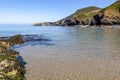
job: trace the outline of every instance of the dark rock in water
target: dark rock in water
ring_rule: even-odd
[[[40,37],[42,36],[37,35],[25,35],[24,34],[23,39],[25,42],[30,41],[42,41],[45,40]]]
[[[24,74],[25,70],[24,69],[19,61],[17,61],[17,56],[18,58],[19,53],[15,51],[9,49],[10,47],[18,44],[22,44],[26,42],[23,38],[23,36],[21,35],[17,35],[7,38],[5,37],[6,38],[1,37],[3,38],[0,38],[0,80],[24,80]]]
[[[25,42],[22,37],[24,36],[20,35],[14,35],[16,36],[12,36],[8,41],[12,43],[13,45],[20,44],[24,43]]]
[[[0,44],[5,46],[9,48],[11,46],[18,45],[16,44],[21,44],[25,42],[22,37],[22,35],[14,35],[16,36],[11,36],[13,37],[3,39],[3,37],[0,41]]]
[[[19,45],[17,44],[22,44],[29,41],[41,41],[45,39],[43,39],[38,35],[17,35],[7,38],[2,39],[4,38],[1,39],[0,37],[1,41],[0,39],[0,42],[1,45],[5,45],[4,46],[9,48],[10,46]]]

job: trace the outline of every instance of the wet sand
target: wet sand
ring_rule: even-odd
[[[25,77],[26,75],[27,80],[120,80],[120,55],[118,54],[115,55],[111,54],[97,54],[98,53],[103,53],[98,50],[90,51],[80,51],[79,49],[73,48],[69,49],[61,47],[56,48],[55,46],[47,46],[49,47],[43,46],[25,46],[20,48],[19,47],[20,54],[24,59],[27,63],[26,65],[26,69],[27,71]],[[102,51],[104,52],[106,51]],[[107,50],[106,52],[107,53]]]

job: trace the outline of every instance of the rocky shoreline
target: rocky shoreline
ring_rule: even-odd
[[[10,47],[17,45],[19,45],[29,41],[39,41],[44,40],[38,37],[37,39],[35,35],[34,36],[32,35],[24,35],[26,36],[20,35],[14,35],[16,36],[8,37],[0,37],[0,80],[25,80],[24,73],[25,75],[25,70],[23,66],[19,60],[17,60],[19,56],[19,52],[13,51],[15,50],[10,50]]]
[[[5,38],[5,37],[0,38],[0,80],[24,80],[24,68],[22,68],[20,63],[21,62],[17,61],[17,57],[19,56],[19,53],[13,50],[10,50],[11,45],[12,46],[16,46],[15,45],[24,43],[26,41],[23,40],[21,35],[17,35],[9,38]]]

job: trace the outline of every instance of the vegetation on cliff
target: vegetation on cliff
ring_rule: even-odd
[[[100,9],[100,8],[92,6],[89,7],[77,10],[73,15],[70,16],[78,20],[80,20],[86,18],[88,18],[96,14],[96,12],[97,12],[102,9]]]
[[[37,26],[46,26],[47,23],[47,27],[48,26],[52,25],[59,26],[67,26],[82,25],[120,25],[120,0],[117,0],[116,2],[111,5],[107,7],[102,9],[97,7],[92,6],[77,10],[76,12],[69,16],[61,20],[54,22],[50,22],[48,23],[49,22],[45,23],[45,21],[43,25],[43,23],[38,23],[34,25]]]
[[[98,23],[96,24],[110,25],[118,24],[119,26],[120,22],[120,1],[116,1],[116,2],[109,6],[105,8],[100,11],[99,10],[99,14],[98,12],[96,16],[98,16],[100,19]]]

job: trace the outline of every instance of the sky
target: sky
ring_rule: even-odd
[[[77,10],[81,8],[87,7],[90,6],[95,6],[103,8],[113,3],[114,2],[116,1],[114,0],[0,0],[0,24],[32,24],[37,22],[41,22],[56,21],[61,19],[73,13]]]

